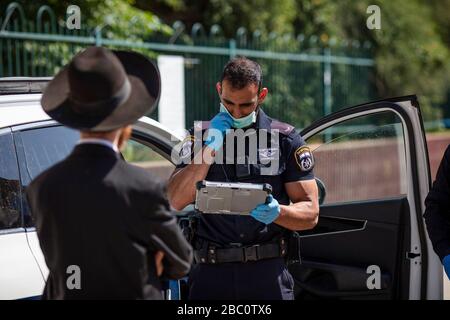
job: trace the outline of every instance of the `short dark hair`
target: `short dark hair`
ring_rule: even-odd
[[[221,82],[225,80],[229,81],[232,87],[236,89],[241,89],[245,87],[250,84],[256,84],[260,90],[262,83],[262,71],[260,65],[256,62],[242,56],[240,56],[230,60],[225,66],[222,75]]]

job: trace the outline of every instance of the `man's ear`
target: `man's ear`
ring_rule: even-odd
[[[217,82],[216,85],[216,89],[220,97],[222,90],[221,82]]]
[[[122,128],[120,132],[119,133],[117,145],[119,149],[120,150],[122,151],[125,147],[127,142],[130,138],[132,133],[132,126],[130,125],[127,126]]]
[[[261,104],[265,99],[268,93],[268,89],[265,87],[263,88],[262,88],[259,94],[258,101],[259,99],[259,104]]]

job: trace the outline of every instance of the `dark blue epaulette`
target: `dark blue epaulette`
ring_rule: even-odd
[[[276,120],[272,120],[271,123],[271,129],[274,130],[279,130],[280,133],[284,135],[289,136],[290,134],[295,132],[295,127],[289,124]]]

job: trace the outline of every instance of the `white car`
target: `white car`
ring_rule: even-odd
[[[302,135],[314,151],[316,162],[315,172],[321,181],[321,204],[319,224],[312,230],[300,233],[302,262],[290,265],[290,270],[295,280],[296,299],[316,298],[347,299],[442,299],[442,267],[431,246],[422,216],[425,198],[431,184],[427,148],[422,121],[416,96],[408,96],[365,104],[345,109],[320,119],[302,131]],[[48,272],[23,191],[31,180],[48,167],[67,156],[78,139],[78,133],[51,120],[40,108],[41,91],[48,79],[0,79],[0,299],[31,299],[40,297]],[[147,168],[166,180],[174,167],[171,161],[171,152],[181,139],[156,121],[144,116],[134,126],[132,140],[123,153],[126,160]]]

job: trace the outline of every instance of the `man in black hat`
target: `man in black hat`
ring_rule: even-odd
[[[189,300],[214,300],[218,299],[241,300],[294,300],[294,280],[288,269],[287,262],[300,260],[298,237],[293,231],[312,229],[318,222],[319,209],[317,184],[313,174],[314,161],[313,154],[299,133],[290,125],[269,117],[261,108],[269,90],[262,86],[262,72],[260,64],[244,57],[236,57],[228,62],[224,68],[221,79],[216,85],[220,101],[220,109],[210,122],[197,122],[181,146],[180,161],[168,182],[168,195],[171,206],[180,210],[195,201],[197,181],[268,184],[272,185],[272,192],[265,202],[260,204],[247,215],[223,214],[199,214],[192,224],[192,241],[196,263],[189,275]]]
[[[131,134],[131,124],[154,108],[160,93],[160,78],[157,68],[142,55],[131,52],[112,52],[102,47],[90,47],[75,56],[71,62],[56,75],[46,88],[41,101],[43,109],[48,115],[62,124],[81,131],[81,139],[73,151],[66,159],[39,175],[27,188],[27,196],[35,220],[40,243],[49,271],[43,298],[49,299],[162,299],[159,276],[175,279],[182,277],[189,271],[192,258],[192,250],[179,229],[176,220],[169,212],[169,205],[164,195],[164,188],[145,170],[129,164],[121,159],[119,151]]]

